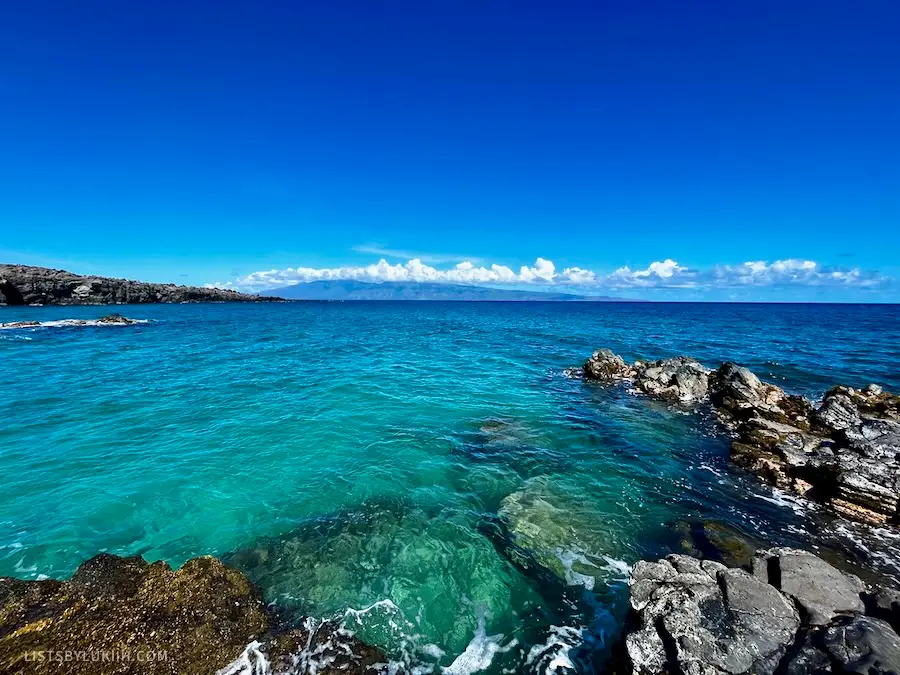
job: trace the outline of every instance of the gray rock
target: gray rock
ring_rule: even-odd
[[[685,402],[694,402],[706,398],[708,391],[708,382],[710,370],[694,359],[684,356],[647,363],[637,361],[634,365],[636,387],[645,393],[663,398]]]
[[[716,673],[772,673],[800,624],[800,618],[792,603],[772,586],[741,570],[727,568],[717,563],[701,562],[687,556],[674,555],[655,563],[638,563],[632,573],[632,605],[640,621],[640,627],[626,637],[625,645],[636,674],[675,672],[698,675]]]
[[[858,578],[843,573],[815,555],[801,550],[786,548],[777,548],[758,552],[753,564],[754,575],[767,581],[795,600],[804,612],[807,623],[814,625],[825,625],[839,614],[862,613],[865,609],[861,596],[866,586]]]
[[[856,673],[860,675],[895,675],[900,672],[900,638],[886,622],[876,618],[864,616],[838,618],[831,626],[810,630],[804,635],[795,650],[786,658],[780,670],[787,675],[812,675],[822,673]]]
[[[816,422],[830,431],[839,431],[858,424],[861,422],[858,408],[849,396],[838,390],[833,390],[825,396],[819,409],[815,411],[814,418]]]
[[[611,381],[629,378],[633,375],[633,371],[620,356],[605,347],[595,351],[583,366],[583,374],[586,379],[605,381]]]

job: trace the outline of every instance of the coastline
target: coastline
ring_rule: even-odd
[[[55,306],[59,305],[72,306],[197,303],[204,302],[279,302],[282,298],[247,294],[229,290],[144,282],[97,276],[79,275],[63,270],[22,265],[0,264],[0,307]]]

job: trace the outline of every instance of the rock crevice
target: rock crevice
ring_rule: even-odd
[[[775,675],[811,675],[815,673],[867,673],[871,675],[900,672],[900,637],[885,619],[866,615],[862,597],[869,592],[859,579],[841,572],[810,553],[794,549],[778,548],[758,552],[750,572],[674,553],[656,562],[639,561],[632,570],[630,581],[630,601],[633,614],[632,627],[623,641],[633,675],[654,675],[678,673],[685,675]],[[771,569],[782,586],[775,587]]]

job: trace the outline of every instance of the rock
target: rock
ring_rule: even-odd
[[[19,328],[40,326],[40,322],[36,321],[20,321],[16,322],[12,322],[8,323],[0,324],[0,327],[7,328]]]
[[[843,574],[811,553],[785,548],[760,551],[754,558],[753,574],[681,555],[671,555],[657,562],[641,561],[634,565],[630,580],[630,602],[634,614],[623,641],[627,657],[624,665],[635,675],[678,673],[686,675],[810,675],[828,673],[858,673],[862,675],[900,673],[900,638],[888,622],[876,617],[862,615],[864,608],[859,598],[863,585],[857,578]],[[884,593],[877,606],[891,613],[896,603],[896,593]]]
[[[686,556],[672,555],[656,563],[638,563],[633,569],[631,579],[631,601],[638,620],[636,629],[625,638],[625,645],[635,674],[683,673],[687,675],[714,673],[773,673],[800,624],[800,618],[790,601],[770,585],[741,570],[729,569],[717,563],[707,561],[701,562]]]
[[[53,659],[81,653],[86,658],[65,661],[65,672],[72,675],[214,673],[240,657],[250,643],[283,634],[263,603],[256,588],[240,572],[211,557],[194,558],[174,572],[165,562],[147,563],[141,557],[123,558],[103,553],[83,563],[69,581],[25,581],[0,577],[0,672],[43,673],[56,664]],[[363,667],[343,672],[364,672]]]
[[[757,553],[753,563],[754,575],[766,581],[794,599],[803,611],[806,622],[812,625],[825,625],[839,614],[862,613],[865,609],[861,594],[866,590],[863,582],[854,576],[843,573],[815,555],[801,550],[786,548],[777,548]]]
[[[623,554],[616,547],[614,534],[604,527],[602,514],[593,509],[590,501],[583,501],[557,486],[551,476],[540,476],[531,479],[519,490],[504,498],[498,511],[499,518],[505,525],[514,544],[534,557],[536,562],[553,573],[565,584],[582,586],[592,590],[598,581],[602,583],[626,576],[625,565],[617,560]]]
[[[857,406],[846,392],[846,388],[838,387],[827,392],[820,407],[814,413],[814,421],[828,432],[844,430],[861,422],[859,411]]]
[[[716,521],[688,522],[680,521],[672,525],[672,529],[683,534],[681,545],[685,553],[691,556],[722,563],[729,567],[750,567],[755,553],[760,543],[725,523]]]
[[[628,378],[633,375],[633,371],[620,356],[605,348],[601,348],[595,351],[583,366],[583,375],[586,379],[604,381],[610,381]]]
[[[732,462],[778,487],[830,505],[839,514],[864,523],[881,524],[900,522],[900,396],[885,392],[877,384],[858,390],[840,385],[828,391],[817,409],[804,397],[786,394],[780,387],[761,381],[750,369],[728,362],[711,372],[689,356],[650,362],[637,361],[630,367],[609,349],[595,351],[583,368],[585,378],[602,380],[631,379],[636,391],[672,401],[695,402],[708,397],[719,419],[736,434],[730,451]]]
[[[636,387],[645,393],[667,399],[685,402],[694,402],[704,399],[708,392],[708,376],[711,371],[694,359],[684,356],[647,363],[638,361],[634,365]]]
[[[133,324],[134,321],[121,315],[117,313],[113,313],[100,318],[98,321],[99,323],[110,324]]]
[[[786,675],[810,675],[829,672],[840,673],[857,673],[861,675],[895,675],[900,672],[900,639],[888,623],[876,618],[865,616],[841,617],[828,627],[808,631],[782,665],[782,672]]]
[[[726,423],[734,423],[756,417],[791,425],[804,430],[809,430],[808,416],[812,409],[811,404],[803,397],[788,395],[777,386],[763,382],[747,368],[729,362],[721,365],[709,378],[709,392],[710,398],[717,412]]]
[[[0,305],[20,306],[31,305],[76,305],[239,301],[240,302],[281,300],[277,298],[245,294],[230,290],[180,286],[173,284],[144,283],[123,279],[77,275],[66,271],[23,265],[0,265]]]

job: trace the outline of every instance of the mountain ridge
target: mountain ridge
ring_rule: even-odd
[[[303,282],[293,285],[262,292],[264,296],[273,295],[290,300],[354,300],[407,301],[411,300],[448,301],[520,301],[575,302],[635,302],[635,300],[604,296],[595,296],[567,293],[504,289],[481,286],[427,282],[366,282],[350,280],[329,280],[323,281]]]

